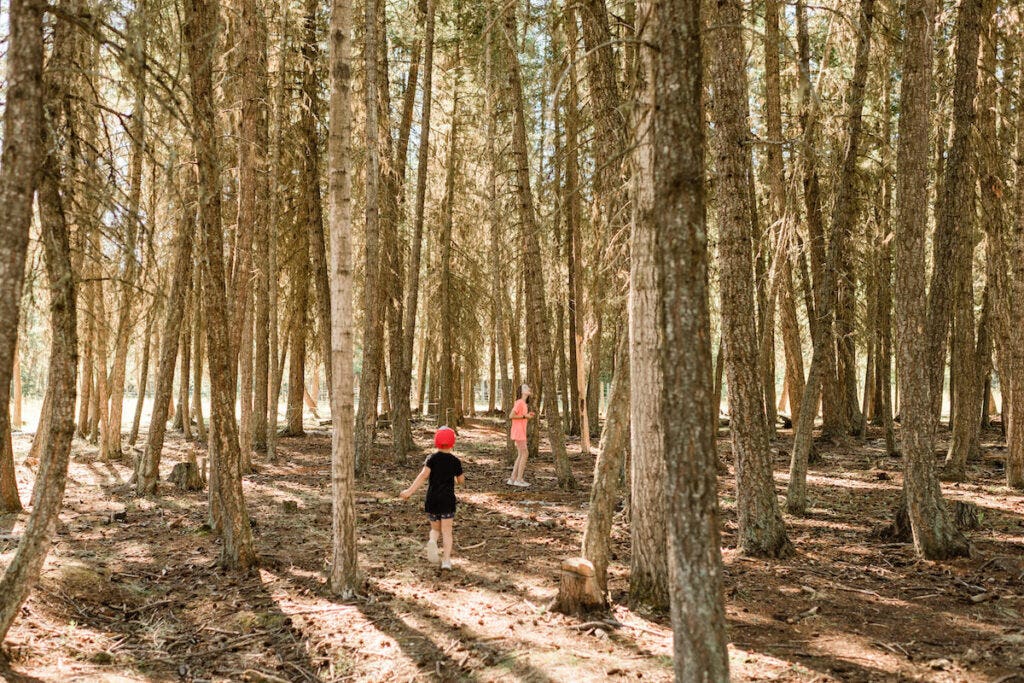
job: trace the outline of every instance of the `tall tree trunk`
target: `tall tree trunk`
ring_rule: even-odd
[[[836,278],[833,261],[831,267],[827,262],[828,245],[826,241],[817,161],[818,103],[810,78],[810,40],[807,25],[807,9],[804,0],[797,0],[796,11],[799,65],[799,117],[803,131],[801,140],[803,188],[810,244],[813,306],[808,306],[809,318],[814,320],[810,326],[813,343],[819,345],[818,336],[822,335],[818,375],[821,387],[813,387],[809,377],[814,374],[813,359],[806,388],[816,395],[821,394],[823,425],[823,436],[836,437],[845,431],[846,414],[843,408],[843,394],[838,383],[836,351],[833,321]],[[804,275],[805,286],[810,282]]]
[[[581,434],[581,454],[589,454],[591,449],[589,417],[587,407],[584,362],[585,358],[583,308],[583,290],[581,280],[583,235],[581,229],[578,149],[579,143],[579,107],[576,70],[577,40],[576,13],[568,8],[565,17],[570,58],[569,82],[567,86],[566,107],[568,111],[565,118],[567,158],[566,163],[566,211],[568,292],[569,364],[569,394],[572,416],[570,433]]]
[[[402,401],[409,392],[413,368],[413,357],[419,294],[427,174],[429,161],[429,146],[431,119],[435,8],[434,0],[425,0],[422,100],[420,126],[420,137],[417,161],[417,175],[414,207],[413,230],[408,267],[406,272],[405,295],[403,310],[402,368],[399,375],[403,383],[398,392]],[[421,412],[425,408],[426,368],[427,349],[430,339],[425,335],[421,350],[424,361],[420,364],[418,402]]]
[[[121,435],[128,348],[134,324],[133,313],[138,265],[136,250],[137,239],[142,229],[142,215],[140,211],[142,177],[146,127],[145,123],[146,85],[143,64],[137,64],[131,70],[133,74],[134,103],[130,126],[131,156],[129,167],[129,187],[127,223],[125,227],[125,242],[124,265],[122,269],[118,322],[115,338],[114,360],[109,380],[109,397],[110,401],[108,429],[110,433],[105,458],[121,459]],[[145,2],[138,2],[128,25],[128,39],[132,44],[131,49],[138,55],[146,55],[146,36],[148,20]]]
[[[619,497],[619,483],[623,466],[629,446],[630,418],[630,387],[629,336],[627,330],[619,332],[616,350],[615,367],[605,427],[594,468],[594,474],[587,517],[587,523],[582,542],[582,555],[594,565],[595,579],[602,595],[607,594],[607,570],[611,555],[610,538],[615,507]]]
[[[930,99],[932,80],[932,37],[935,8],[933,0],[908,0],[904,15],[905,29],[898,141],[896,196],[900,198],[895,229],[896,278],[895,282],[896,328],[899,367],[901,434],[904,463],[904,495],[916,550],[929,560],[968,555],[968,544],[946,508],[934,467],[934,414],[931,403],[929,368],[929,340],[924,335],[928,319],[925,274],[925,252],[927,223]]]
[[[667,476],[664,487],[667,506],[675,678],[682,682],[729,681],[729,673],[717,511],[715,431],[710,429],[713,396],[707,241],[704,200],[704,128],[700,0],[674,0],[652,5],[650,35],[644,37],[642,52],[649,72],[646,99],[653,121],[650,188],[659,209],[645,217],[653,218],[656,276],[659,285],[663,342],[660,347],[663,436]],[[719,16],[727,21],[720,40],[720,66],[725,66],[727,56],[743,77],[726,89],[726,98],[746,97],[740,1],[719,3]],[[746,116],[736,116],[734,134],[741,127],[746,138]],[[745,157],[749,169],[749,151],[737,144]],[[761,412],[761,434],[766,436]]]
[[[1024,192],[1017,191],[1015,205],[1015,218],[1004,223],[990,220],[988,239],[993,243],[986,255],[996,261],[993,273],[994,324],[999,375],[1002,395],[1002,410],[1007,444],[1006,473],[1008,486],[1019,489],[1024,488],[1024,319],[1019,302],[1024,300],[1024,214]],[[1016,116],[1016,157],[1021,160],[1024,151],[1024,112],[1019,107]],[[1024,180],[1024,168],[1018,162],[1015,179],[1019,188]],[[1018,76],[1018,87],[1024,86],[1024,69],[1020,69]],[[998,183],[998,178],[987,177],[986,184]],[[1024,55],[1024,49],[1018,48],[1018,59]]]
[[[194,327],[198,337],[199,325],[199,312],[201,305],[201,300],[196,284],[201,278],[201,265],[198,258],[193,262],[192,279],[192,291],[187,308],[188,314],[183,320],[180,332],[180,364],[178,398],[177,408],[174,423],[175,428],[180,428],[185,439],[191,439],[191,419],[189,407],[190,367],[201,367],[201,362],[191,363],[191,350],[195,341],[191,335]]]
[[[15,108],[15,120],[5,119],[3,173],[19,170],[21,159],[9,157],[18,149],[32,155],[33,166],[28,170],[39,183],[40,225],[50,291],[51,348],[46,387],[52,398],[49,416],[45,423],[47,448],[42,452],[33,497],[33,508],[16,551],[0,582],[0,643],[4,639],[39,576],[59,520],[74,429],[78,356],[75,280],[70,257],[69,233],[60,196],[58,152],[49,132],[42,126],[42,7],[30,8],[14,0],[8,15],[12,32],[8,48],[9,89],[6,116]],[[54,121],[69,95],[65,81],[69,68],[50,71],[46,84],[47,120]],[[2,227],[10,229],[3,242],[4,246],[17,241],[16,223],[19,195],[10,179],[0,174],[0,196],[9,201],[11,221]],[[66,25],[56,28],[52,67],[66,66],[63,53],[72,37]],[[14,133],[34,133],[38,148],[12,144],[10,135]],[[0,378],[0,394],[9,390],[9,375]],[[0,413],[7,419],[6,395]],[[9,355],[14,351],[13,339],[9,349],[0,344]],[[10,364],[0,365],[0,372],[10,371]],[[12,284],[10,278],[0,278],[0,284]],[[22,116],[39,117],[29,124]],[[6,443],[10,432],[0,429]],[[17,308],[11,318],[17,328]],[[9,301],[17,305],[19,296]]]
[[[148,381],[152,331],[155,315],[151,307],[147,317],[139,370],[139,379],[137,387],[137,397],[132,426],[128,442],[133,447],[137,441],[146,394]]]
[[[634,196],[635,213],[632,224],[629,289],[630,441],[630,524],[631,544],[630,597],[634,601],[661,609],[670,607],[665,490],[667,481],[664,430],[661,401],[663,396],[661,355],[662,331],[662,296],[656,263],[657,212],[661,209],[654,194],[654,177],[655,140],[650,137],[650,122],[638,119],[635,157]]]
[[[19,316],[34,195],[44,152],[40,142],[43,118],[42,66],[43,60],[42,7],[25,0],[12,0],[9,7],[8,21],[9,31],[5,73],[8,82],[3,121],[3,148],[0,166],[0,206],[5,207],[0,222],[0,320],[5,321],[0,327],[0,461],[6,462],[0,468],[7,473],[8,485],[2,488],[11,508],[17,495],[16,489],[12,492],[10,484],[13,480],[13,451],[8,449],[11,438],[10,411],[11,382],[19,327]],[[0,620],[0,641],[20,605],[20,600],[5,623]]]
[[[154,392],[154,397],[146,446],[136,463],[135,482],[137,495],[152,495],[156,493],[159,469],[173,387],[173,380],[179,342],[179,332],[184,314],[185,302],[190,284],[193,256],[193,237],[195,229],[195,207],[187,198],[183,204],[175,235],[174,264],[171,273],[171,287],[166,304]],[[194,172],[183,173],[185,187],[194,186]],[[191,191],[185,190],[185,195],[192,195]]]
[[[252,300],[252,311],[241,338],[240,376],[242,380],[242,405],[240,435],[244,462],[250,459],[252,445],[263,450],[266,440],[266,419],[268,371],[268,341],[265,333],[268,323],[268,224],[267,204],[270,200],[270,184],[267,172],[267,156],[269,140],[268,109],[267,21],[265,3],[261,0],[241,0],[239,57],[241,108],[240,135],[238,143],[238,225],[249,226],[253,247],[252,258],[238,275],[235,291],[244,290],[246,302]],[[255,289],[247,283],[255,276]],[[244,311],[249,308],[248,304],[241,307]]]
[[[885,56],[885,76],[883,102],[882,142],[882,214],[880,220],[881,242],[879,246],[878,297],[878,360],[876,366],[879,374],[881,423],[885,431],[886,452],[891,455],[897,453],[894,423],[892,387],[892,352],[893,348],[892,329],[892,244],[890,237],[892,226],[892,114],[891,101],[894,82],[892,64],[894,57]]]
[[[242,137],[239,148],[239,222],[243,220],[242,204],[251,205],[253,228],[255,285],[254,298],[253,413],[252,442],[257,451],[265,451],[267,443],[267,417],[270,363],[269,350],[269,288],[272,282],[269,267],[269,204],[273,203],[268,165],[269,141],[269,80],[267,46],[268,36],[266,5],[260,0],[244,0],[242,13],[243,35],[241,50],[247,55],[243,72]],[[246,172],[243,182],[243,168]]]
[[[384,303],[383,289],[380,285],[381,257],[380,243],[381,167],[380,158],[379,87],[380,83],[378,46],[377,14],[381,9],[380,0],[367,0],[365,4],[364,47],[366,117],[365,134],[367,156],[366,163],[364,265],[363,320],[363,358],[359,389],[359,399],[355,424],[355,452],[356,472],[362,474],[367,472],[376,430],[377,400],[379,388],[383,341]]]
[[[331,308],[326,247],[325,243],[320,186],[320,159],[319,138],[316,121],[320,118],[321,106],[319,94],[320,82],[315,68],[320,60],[317,33],[317,15],[320,5],[316,0],[306,0],[305,35],[302,48],[303,60],[303,76],[302,81],[303,103],[300,124],[303,135],[303,174],[306,179],[305,206],[313,286],[316,297],[317,325],[320,355],[324,360],[326,380],[329,393],[332,387],[331,348]]]
[[[991,0],[965,0],[960,6],[957,30],[957,77],[964,77],[963,92],[955,85],[954,108],[967,108],[954,117],[954,124],[969,125],[963,149],[955,148],[965,159],[951,155],[946,171],[951,174],[953,159],[962,164],[960,174],[951,181],[971,183],[968,190],[943,192],[943,205],[954,230],[951,265],[952,327],[951,354],[956,370],[956,385],[951,397],[951,417],[952,437],[947,455],[945,476],[959,480],[965,477],[967,460],[978,455],[977,449],[980,426],[984,371],[977,356],[983,321],[978,321],[976,334],[973,258],[975,241],[975,184],[978,176],[975,167],[986,170],[992,166],[987,146],[993,144],[979,135],[980,150],[976,150],[972,140],[975,117],[980,132],[996,139],[995,108],[995,90],[987,71],[982,71],[984,78],[977,109],[974,100],[979,70],[978,58],[981,29],[986,26],[986,37],[982,60],[982,68],[996,69],[995,47],[988,28],[995,3]],[[991,182],[987,185],[982,181],[982,216],[990,216],[999,211],[998,198],[992,195]],[[967,69],[966,61],[974,53],[973,69]],[[960,74],[961,58],[966,73]],[[958,97],[971,98],[961,103]],[[960,141],[955,131],[954,142]]]
[[[859,221],[860,209],[856,191],[866,85],[868,75],[875,0],[861,0],[853,75],[847,98],[847,139],[837,184],[832,223],[832,240],[837,242],[834,251],[836,255],[834,266],[838,270],[835,317],[835,331],[837,338],[838,381],[845,396],[844,403],[847,409],[846,420],[852,432],[859,432],[862,418],[858,408],[856,347],[854,338],[856,309],[856,275],[853,262],[854,230]]]
[[[358,570],[355,526],[356,520],[354,499],[355,479],[355,458],[353,438],[353,285],[350,235],[353,228],[351,201],[351,129],[350,0],[333,0],[329,31],[330,81],[328,154],[329,206],[328,218],[331,247],[331,376],[334,386],[331,392],[332,430],[332,562],[330,576],[330,590],[346,599],[354,595],[360,585]]]
[[[965,323],[953,339],[955,361],[960,369],[969,373],[973,371],[973,294],[969,293],[972,284],[970,255],[972,246],[976,170],[972,139],[976,114],[974,102],[977,90],[979,37],[981,28],[983,0],[966,0],[960,3],[957,17],[952,132],[936,214],[936,226],[933,241],[933,267],[928,299],[927,339],[929,364],[927,374],[934,424],[939,422],[943,400],[943,387],[949,335],[954,315]]]
[[[219,528],[222,540],[220,564],[227,569],[245,570],[255,565],[257,560],[242,489],[240,449],[234,413],[235,383],[232,361],[227,283],[223,252],[220,175],[212,75],[219,14],[218,0],[189,0],[185,7],[185,29],[192,101],[192,135],[198,163],[199,221],[203,258],[203,301],[211,391],[211,497],[219,503]]]
[[[541,258],[539,227],[535,212],[532,188],[530,184],[525,119],[524,94],[519,62],[513,38],[517,33],[514,6],[505,8],[505,38],[510,52],[508,62],[509,92],[513,117],[512,151],[516,177],[518,207],[522,233],[526,298],[531,344],[537,354],[540,373],[537,389],[538,397],[545,389],[554,395],[556,385],[553,357],[553,347],[545,300],[543,266]],[[555,472],[560,489],[572,490],[576,484],[565,448],[565,437],[557,401],[551,401],[547,411],[548,433],[555,465]]]
[[[308,229],[301,220],[293,233],[294,244],[290,276],[290,308],[288,336],[288,392],[286,408],[286,427],[282,434],[293,437],[304,435],[303,412],[305,380],[308,289],[309,267]]]
[[[281,380],[281,365],[279,351],[278,288],[278,254],[279,224],[282,212],[280,199],[277,192],[272,192],[270,198],[268,229],[267,295],[268,318],[267,322],[268,344],[267,356],[268,368],[266,419],[266,444],[268,459],[272,462],[276,461],[277,425]],[[282,164],[283,124],[286,117],[285,102],[287,75],[285,55],[289,22],[289,3],[283,3],[280,25],[281,44],[278,65],[272,154],[270,168],[270,178],[275,180],[280,177]]]
[[[191,415],[195,417],[197,432],[197,439],[201,442],[207,442],[208,435],[203,415],[202,392],[204,361],[204,325],[205,316],[201,305],[203,285],[201,272],[197,270],[194,276],[197,287],[197,303],[194,310],[194,318],[192,344],[192,348],[194,360],[192,367],[193,374],[192,381],[192,394]]]
[[[717,86],[713,109],[715,162],[717,179],[722,330],[730,412],[730,430],[736,469],[739,549],[745,554],[774,557],[784,556],[791,550],[777,501],[761,383],[758,374],[758,350],[755,332],[750,195],[748,191],[748,179],[751,171],[744,41],[742,31],[743,14],[739,0],[723,0],[718,7],[717,24],[722,27],[711,51],[712,70]],[[700,248],[699,207],[688,212],[694,224],[687,228],[698,233],[678,247]],[[698,296],[704,289],[681,290],[676,296]],[[684,325],[680,325],[675,343],[682,344]],[[697,370],[690,370],[689,382],[697,382]],[[686,375],[676,374],[678,387]],[[702,261],[698,260],[694,266],[700,270]],[[706,417],[697,421],[704,426]],[[693,334],[703,334],[699,327]]]
[[[624,194],[627,183],[625,175],[627,151],[628,126],[623,111],[617,78],[613,39],[609,23],[609,14],[605,0],[585,0],[580,6],[586,57],[585,62],[588,86],[595,124],[594,142],[596,158],[600,160],[594,171],[594,199],[592,217],[598,236],[593,246],[594,263],[602,263],[605,245],[624,229],[628,216],[624,206]],[[586,405],[587,419],[592,437],[599,433],[600,383],[603,304],[601,296],[594,296],[590,302],[594,328],[587,352],[591,364],[587,371]],[[596,294],[605,288],[599,268],[594,268],[590,290]]]
[[[442,209],[440,245],[441,254],[440,275],[440,334],[441,338],[440,389],[437,416],[437,426],[456,426],[458,416],[455,413],[455,403],[453,355],[453,338],[456,332],[455,316],[451,280],[452,236],[455,184],[457,157],[456,147],[458,124],[458,82],[456,81],[453,96],[452,115],[449,133],[445,190]]]
[[[799,406],[804,394],[804,361],[796,301],[793,288],[793,266],[791,226],[786,220],[785,201],[785,163],[782,157],[782,102],[779,52],[781,45],[778,23],[778,0],[766,0],[764,44],[765,64],[765,118],[768,136],[766,159],[768,178],[768,217],[774,226],[775,260],[778,280],[779,325],[782,335],[782,346],[785,356],[785,384],[790,402],[790,416],[795,426],[799,417]]]

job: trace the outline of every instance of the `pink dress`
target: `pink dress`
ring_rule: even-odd
[[[524,399],[518,399],[514,405],[512,412],[511,427],[511,439],[514,441],[527,441],[527,425],[528,421],[527,417],[529,410],[527,403]]]

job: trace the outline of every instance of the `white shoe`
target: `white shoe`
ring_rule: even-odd
[[[440,561],[437,541],[433,539],[429,539],[426,545],[426,552],[428,561],[432,564],[436,564]]]
[[[450,560],[446,560],[441,563],[440,568],[443,570],[451,570],[452,568],[452,564]]]
[[[517,487],[526,488],[531,486],[531,484],[523,480],[519,480],[521,481],[515,482],[512,484]]]
[[[506,481],[506,484],[512,486],[516,486],[516,484],[514,480],[510,478]]]

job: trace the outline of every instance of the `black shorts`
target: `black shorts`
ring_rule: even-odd
[[[454,510],[453,512],[434,514],[436,513],[427,513],[428,519],[432,522],[437,522],[444,519],[454,519],[455,515]]]

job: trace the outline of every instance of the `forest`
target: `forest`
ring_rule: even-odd
[[[1024,681],[1024,5],[1005,0],[141,0],[0,0],[0,681],[684,681]]]

